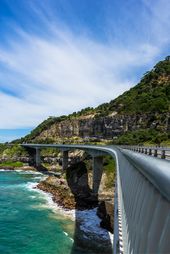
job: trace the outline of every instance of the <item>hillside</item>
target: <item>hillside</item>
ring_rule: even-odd
[[[169,133],[170,129],[170,57],[166,57],[166,59],[156,64],[152,70],[146,73],[137,85],[108,103],[105,103],[95,108],[86,108],[78,112],[75,112],[67,116],[54,117],[50,117],[34,129],[30,134],[18,141],[19,142],[40,142],[44,143],[53,142],[75,142],[94,141],[102,139],[109,140],[114,140],[115,143],[142,143],[144,142],[159,143],[170,139]]]

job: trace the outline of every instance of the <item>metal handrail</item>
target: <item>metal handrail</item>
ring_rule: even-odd
[[[160,157],[162,159],[170,159],[170,148],[168,147],[161,147],[145,146],[132,146],[127,145],[123,146],[119,146],[125,149],[131,150],[137,152],[146,154],[152,156],[156,157]],[[159,152],[160,150],[160,154]]]
[[[142,148],[146,149],[161,150],[170,151],[170,147],[165,147],[161,146],[163,147],[151,146],[138,146],[134,145],[136,146],[128,145],[121,145],[118,147],[127,148],[127,149],[130,148],[128,149],[133,148],[131,149],[136,148]]]
[[[147,155],[140,154],[132,152],[127,150],[121,149],[121,151],[126,157],[135,167],[137,169],[155,186],[166,199],[170,201],[170,162],[167,160],[163,160],[159,158],[148,157]]]

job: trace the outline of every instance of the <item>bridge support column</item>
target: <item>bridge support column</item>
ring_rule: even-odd
[[[41,162],[40,153],[40,149],[38,148],[36,148],[35,162],[37,168],[41,166]]]
[[[62,166],[63,170],[66,170],[68,167],[68,150],[64,151],[63,150],[63,155]]]
[[[103,157],[99,156],[101,157],[93,157],[93,192],[96,194],[98,194],[98,192],[102,176],[103,170]]]
[[[25,148],[29,155],[29,165],[32,166],[36,166],[36,149],[35,148],[25,147]]]

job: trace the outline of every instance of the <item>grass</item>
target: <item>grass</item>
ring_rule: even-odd
[[[23,165],[23,163],[18,161],[19,162],[15,162],[8,161],[0,163],[0,167],[8,167],[6,166],[15,167],[22,167]]]

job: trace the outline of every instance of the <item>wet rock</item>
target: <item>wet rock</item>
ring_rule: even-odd
[[[82,209],[90,209],[96,207],[98,204],[98,199],[97,197],[93,195],[92,191],[89,186],[88,183],[88,175],[86,166],[84,162],[79,162],[75,165],[73,165],[67,169],[67,171],[66,175],[68,186],[70,187],[71,191],[74,195],[76,203],[76,208],[81,210]]]
[[[100,224],[102,228],[104,228],[113,233],[114,223],[114,207],[113,200],[105,200],[107,201],[102,201],[99,205],[97,212],[97,216],[98,215],[100,219],[101,217],[101,222]]]

